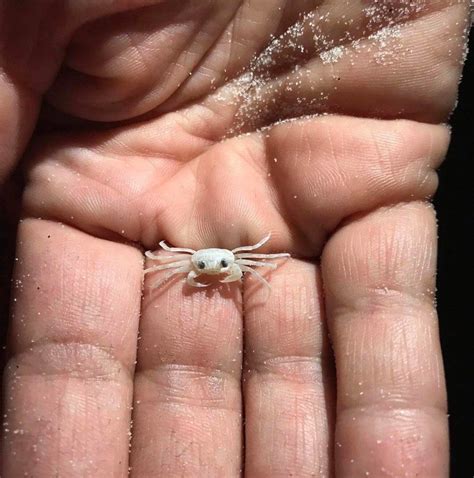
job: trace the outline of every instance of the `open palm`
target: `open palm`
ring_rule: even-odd
[[[454,103],[467,21],[467,1],[388,2],[240,1],[167,2],[169,1],[70,2],[62,9],[32,7],[28,15],[14,7],[0,6],[7,29],[4,52],[2,98],[7,101],[8,125],[0,135],[5,171],[27,142],[44,91],[43,110],[22,167],[26,180],[18,243],[4,400],[3,465],[5,476],[124,476],[130,468],[132,476],[349,476],[446,476],[448,463],[445,389],[433,299],[436,237],[434,212],[427,202],[437,188],[436,169],[444,156],[449,138],[444,122]],[[255,243],[271,231],[272,237],[263,252],[290,252],[293,257],[265,276],[273,286],[270,294],[254,279],[202,289],[189,288],[178,275],[164,287],[150,290],[149,275],[143,285],[143,250],[156,248],[161,239],[175,246],[199,249],[210,247],[232,248]]]

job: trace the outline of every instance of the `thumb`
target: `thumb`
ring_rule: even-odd
[[[74,32],[84,24],[97,18],[145,6],[152,3],[158,3],[162,0],[113,0],[106,2],[102,0],[90,0],[86,2],[79,2],[75,0],[46,0],[39,2],[0,2],[0,189],[2,187],[28,143],[36,124],[42,98],[56,76],[63,60],[66,48]]]

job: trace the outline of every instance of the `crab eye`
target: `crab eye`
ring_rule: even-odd
[[[205,269],[206,265],[204,261],[199,261],[197,264],[198,268],[202,270],[203,269]]]
[[[223,259],[221,261],[221,266],[225,268],[226,266],[227,268],[228,264],[227,260]]]

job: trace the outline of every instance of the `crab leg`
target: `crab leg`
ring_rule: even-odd
[[[241,279],[242,275],[242,271],[238,264],[234,264],[229,275],[220,281],[222,283],[227,283],[236,281]]]
[[[272,259],[277,258],[290,257],[290,253],[265,254],[245,253],[244,253],[239,253],[241,254],[236,254],[236,258],[239,259]]]
[[[259,248],[263,245],[270,239],[271,235],[271,233],[269,233],[269,234],[256,244],[255,245],[238,247],[238,248],[232,250],[232,253],[237,253],[241,251],[251,251]]]
[[[182,254],[175,255],[169,256],[157,255],[153,254],[151,251],[146,251],[145,254],[146,257],[153,260],[159,260],[174,259],[186,257]]]
[[[144,274],[145,274],[156,271],[174,268],[181,268],[185,266],[189,267],[189,259],[185,260],[170,263],[166,264],[153,266],[144,270]]]
[[[189,265],[186,265],[168,274],[163,278],[156,282],[151,285],[151,289],[157,288],[168,281],[170,278],[176,274],[183,273],[185,273],[189,271]]]
[[[245,259],[239,259],[235,262],[240,265],[252,266],[263,267],[268,267],[272,269],[276,269],[277,265],[272,263],[256,261]]]
[[[251,273],[252,274],[260,281],[270,289],[271,289],[271,287],[269,283],[256,271],[250,267],[244,266],[246,265],[242,265],[240,266],[242,271]]]
[[[159,244],[163,249],[169,252],[180,252],[194,254],[196,251],[192,249],[184,248],[180,248],[172,247],[168,246],[164,240],[159,243]]]

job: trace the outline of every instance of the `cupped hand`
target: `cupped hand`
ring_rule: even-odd
[[[185,476],[248,477],[327,476],[448,476],[448,444],[445,389],[434,299],[436,256],[436,220],[429,201],[437,186],[436,171],[450,141],[445,121],[454,104],[468,22],[468,2],[451,0],[375,2],[283,0],[178,2],[117,0],[108,2],[40,2],[28,5],[1,4],[0,84],[0,174],[10,175],[16,159],[25,184],[18,233],[3,405],[3,476]],[[183,248],[231,248],[255,243],[271,231],[272,237],[261,252],[289,252],[293,257],[265,276],[271,285],[270,293],[253,279],[201,289],[186,286],[179,274],[163,287],[151,289],[155,276],[143,276],[143,250],[156,249],[160,240]]]

